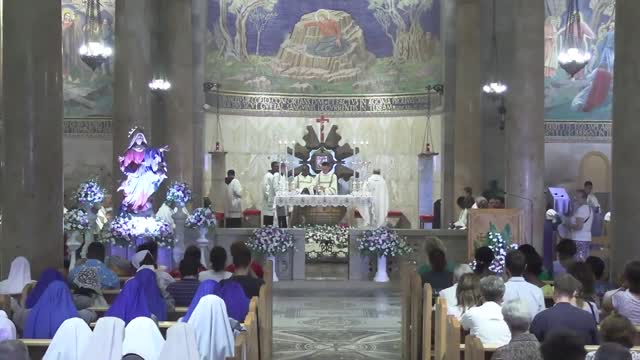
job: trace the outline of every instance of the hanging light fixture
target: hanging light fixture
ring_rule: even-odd
[[[86,18],[84,30],[84,40],[79,49],[79,54],[82,61],[86,64],[94,71],[107,60],[111,56],[113,52],[112,48],[106,45],[101,37],[102,22],[101,7],[99,0],[85,0],[86,4],[86,9],[85,14]]]
[[[591,55],[583,42],[583,28],[578,0],[568,0],[567,15],[563,41],[565,45],[563,49],[558,56],[558,62],[561,68],[567,72],[572,78],[586,66],[591,59]]]
[[[497,75],[498,67],[498,53],[497,42],[496,19],[496,10],[497,12],[496,0],[493,0],[492,7],[492,41],[493,63],[493,67],[490,80],[482,87],[483,92],[489,95],[495,96],[499,96],[506,92],[508,88],[506,84],[496,79]]]

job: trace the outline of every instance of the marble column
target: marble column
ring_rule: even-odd
[[[455,98],[454,121],[455,132],[454,153],[455,164],[454,169],[454,195],[462,195],[464,187],[471,186],[475,195],[479,195],[483,190],[482,137],[481,105],[482,87],[481,64],[479,60],[482,53],[481,38],[478,30],[481,26],[481,2],[477,0],[458,0],[455,25],[456,29],[456,65]]]
[[[205,101],[205,95],[203,89],[203,85],[205,81],[205,50],[206,36],[208,32],[206,23],[208,11],[208,4],[207,0],[192,0],[191,11],[192,39],[192,61],[193,93],[192,91],[193,103],[192,107],[193,115],[193,184],[192,184],[194,199],[200,202],[206,192],[204,188],[204,165],[206,157],[204,136],[205,132],[205,112],[203,108]]]
[[[544,81],[543,77],[544,51],[544,39],[543,28],[540,24],[544,24],[544,1],[512,0],[513,10],[511,14],[511,32],[507,41],[511,42],[513,51],[505,56],[504,61],[512,64],[507,79],[509,90],[507,96],[507,115],[505,128],[506,146],[505,150],[507,207],[524,209],[525,218],[525,242],[533,244],[542,254],[544,214],[545,210],[544,185]]]
[[[441,186],[441,228],[446,228],[448,224],[454,221],[455,214],[454,209],[456,192],[454,187],[455,165],[455,152],[454,139],[455,135],[454,118],[455,99],[456,67],[456,30],[455,17],[457,4],[458,0],[449,0],[441,3],[441,34],[445,61],[444,66],[444,91],[443,124],[441,128],[442,144],[441,159],[442,157],[441,168],[442,175]]]
[[[166,105],[166,139],[170,150],[167,154],[167,158],[169,170],[168,176],[170,181],[183,181],[193,186],[194,145],[193,116],[193,100],[192,41],[191,6],[192,0],[171,0],[166,2],[165,9],[168,15],[165,25],[167,29],[166,37],[167,45],[167,71],[169,80],[172,85],[170,91],[165,95]],[[201,204],[201,199],[193,199],[196,205]]]
[[[148,86],[152,76],[151,55],[152,4],[153,0],[115,0],[115,35],[116,39],[114,53],[114,97],[112,127],[114,161],[113,176],[115,183],[113,188],[114,194],[113,201],[115,209],[119,208],[122,198],[121,192],[116,194],[115,190],[124,176],[119,169],[118,156],[125,151],[129,143],[128,132],[135,126],[143,127],[148,141],[152,141],[151,104],[151,96]]]
[[[62,126],[63,112],[61,37],[60,17],[61,1],[22,0],[3,2],[3,82],[4,130],[5,134],[4,153],[7,154],[1,191],[4,205],[0,246],[0,271],[3,278],[7,275],[11,260],[18,255],[26,256],[31,264],[32,275],[36,278],[42,270],[48,267],[62,268],[64,247],[62,226],[63,192]]]
[[[638,91],[638,84],[640,84],[640,49],[636,46],[631,46],[636,40],[636,30],[640,31],[640,2],[633,0],[616,0],[616,35],[613,100],[612,175],[613,179],[612,196],[613,203],[612,214],[612,260],[613,280],[623,273],[624,265],[631,260],[637,260],[640,253],[640,243],[637,238],[637,231],[640,220],[640,212],[637,207],[640,202],[640,193],[637,189],[636,179],[638,178],[640,166],[637,155],[640,150],[640,123],[637,118],[640,111],[640,98]]]

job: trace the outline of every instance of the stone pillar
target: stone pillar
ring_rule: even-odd
[[[482,52],[480,33],[478,30],[481,26],[481,3],[477,0],[458,0],[458,7],[456,13],[456,70],[455,93],[454,125],[455,129],[454,156],[455,161],[454,170],[454,203],[456,194],[462,194],[464,187],[471,186],[475,195],[479,195],[483,189],[482,174],[483,170],[482,157],[482,126],[480,105],[482,92],[481,64],[480,59]]]
[[[18,255],[26,256],[30,261],[34,278],[46,267],[60,268],[63,264],[63,253],[64,249],[62,223],[63,195],[62,122],[63,116],[61,38],[60,16],[61,6],[59,1],[23,0],[3,2],[3,89],[5,148],[6,159],[2,187],[4,210],[2,222],[2,240],[0,244],[0,258],[1,276],[6,278],[11,260]]]
[[[193,104],[192,108],[193,114],[193,181],[192,185],[194,202],[201,202],[203,197],[206,192],[204,188],[204,168],[205,156],[209,156],[205,152],[205,142],[204,138],[205,130],[205,112],[203,107],[205,103],[205,95],[203,89],[203,85],[205,81],[205,38],[208,33],[207,24],[208,4],[207,0],[192,0],[191,14],[192,36],[192,61],[193,93],[192,91]]]
[[[640,150],[640,143],[638,139],[640,135],[640,124],[637,117],[640,112],[640,99],[638,95],[638,85],[640,81],[640,49],[636,46],[629,46],[635,39],[636,30],[640,30],[640,23],[638,19],[640,15],[640,2],[633,0],[616,0],[616,35],[614,79],[612,161],[613,192],[612,225],[612,260],[613,280],[623,273],[624,265],[631,260],[637,260],[640,253],[640,243],[637,238],[637,227],[640,222],[640,214],[638,207],[640,196],[635,181],[638,177],[639,162],[637,154]]]
[[[121,193],[114,193],[124,176],[119,169],[118,158],[126,149],[128,145],[128,131],[135,126],[144,127],[147,140],[151,141],[152,130],[151,117],[151,96],[148,85],[152,75],[151,60],[151,50],[152,4],[152,0],[115,0],[115,29],[114,70],[114,103],[112,123],[113,149],[114,158],[113,177],[115,181],[113,202],[114,208],[118,209],[122,199]]]
[[[454,187],[455,165],[455,156],[454,135],[455,137],[454,119],[456,75],[456,31],[455,16],[457,4],[457,0],[449,0],[441,3],[441,33],[445,63],[444,64],[444,98],[442,134],[442,148],[441,155],[442,161],[441,170],[442,174],[441,185],[441,228],[446,228],[448,224],[454,221],[455,212],[454,209],[456,192]]]
[[[211,179],[211,184],[208,196],[213,203],[214,211],[219,212],[225,212],[225,200],[227,188],[225,183],[226,171],[226,152],[209,152],[210,157]]]
[[[170,181],[183,181],[193,186],[193,165],[194,161],[193,148],[193,101],[192,45],[191,0],[171,0],[166,2],[165,8],[167,13],[165,26],[167,30],[166,35],[168,56],[167,61],[168,78],[171,83],[171,88],[165,97],[166,103],[166,133],[169,150],[167,154],[168,174]],[[194,199],[195,204],[200,204],[202,199]]]
[[[511,34],[508,40],[513,44],[513,51],[505,56],[505,61],[511,64],[510,73],[507,77],[508,92],[507,97],[507,115],[505,128],[506,146],[505,152],[506,168],[506,206],[512,208],[524,209],[526,242],[532,244],[542,253],[545,204],[544,192],[544,81],[543,77],[544,51],[544,39],[543,28],[540,24],[544,24],[544,1],[512,0],[513,10],[511,14]]]

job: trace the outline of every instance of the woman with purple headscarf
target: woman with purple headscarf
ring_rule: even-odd
[[[207,295],[218,295],[220,287],[217,281],[211,280],[206,280],[201,282],[188,308],[188,310],[184,317],[179,321],[184,322],[188,322],[191,315],[198,304],[201,298]]]
[[[140,283],[140,286],[142,286],[149,310],[155,316],[158,321],[167,321],[167,304],[157,284],[156,274],[153,270],[147,269],[141,269],[136,274],[134,278],[136,280]]]
[[[52,268],[47,268],[49,269],[44,270],[37,282],[34,288],[27,298],[26,303],[26,308],[29,309],[33,307],[38,301],[41,296],[45,291],[50,284],[55,281],[65,281],[64,277],[61,273],[56,270]]]
[[[134,278],[126,282],[122,290],[105,314],[105,317],[116,317],[128,324],[132,320],[137,317],[151,317],[151,312],[147,304],[144,288],[141,284],[139,279]]]
[[[61,281],[52,281],[39,298],[36,304],[30,310],[24,329],[24,338],[43,339],[51,339],[62,323],[67,319],[80,316],[75,306],[69,289],[65,283]]]

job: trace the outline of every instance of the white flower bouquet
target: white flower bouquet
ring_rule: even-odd
[[[84,231],[89,229],[89,220],[86,212],[82,209],[72,209],[63,214],[63,228],[65,232]]]
[[[498,231],[494,223],[490,223],[489,230],[486,234],[482,246],[487,246],[494,252],[494,261],[489,265],[489,270],[498,274],[503,274],[505,270],[505,263],[506,255],[509,251],[517,249],[519,245],[511,243],[511,229],[509,224],[506,225],[502,232]],[[475,259],[470,265],[475,269]]]
[[[187,218],[185,222],[185,227],[193,229],[204,228],[211,229],[215,228],[217,224],[215,214],[210,208],[196,208]]]
[[[94,179],[86,181],[80,184],[76,192],[75,197],[80,204],[92,206],[102,203],[105,195],[105,189]]]
[[[312,225],[304,228],[305,232],[306,254],[309,259],[316,259],[324,256],[344,258],[348,255],[349,237],[349,233],[350,227],[339,225]]]
[[[153,238],[159,246],[166,247],[172,247],[174,243],[174,233],[171,225],[165,221],[158,218],[148,217],[136,217],[125,214],[113,219],[106,229],[111,233],[106,233],[100,237],[100,241],[120,246],[128,246],[134,239],[142,237]]]
[[[364,231],[357,239],[357,247],[360,252],[365,255],[384,256],[388,257],[404,255],[412,252],[412,249],[406,244],[405,239],[400,237],[395,231],[384,226],[376,229]]]
[[[279,254],[283,254],[294,248],[294,237],[287,229],[267,227],[256,229],[246,244],[252,251],[269,256],[275,256]]]
[[[192,198],[192,192],[187,183],[183,182],[173,182],[170,186],[167,192],[166,197],[166,202],[170,205],[172,205],[180,208],[185,206]]]

